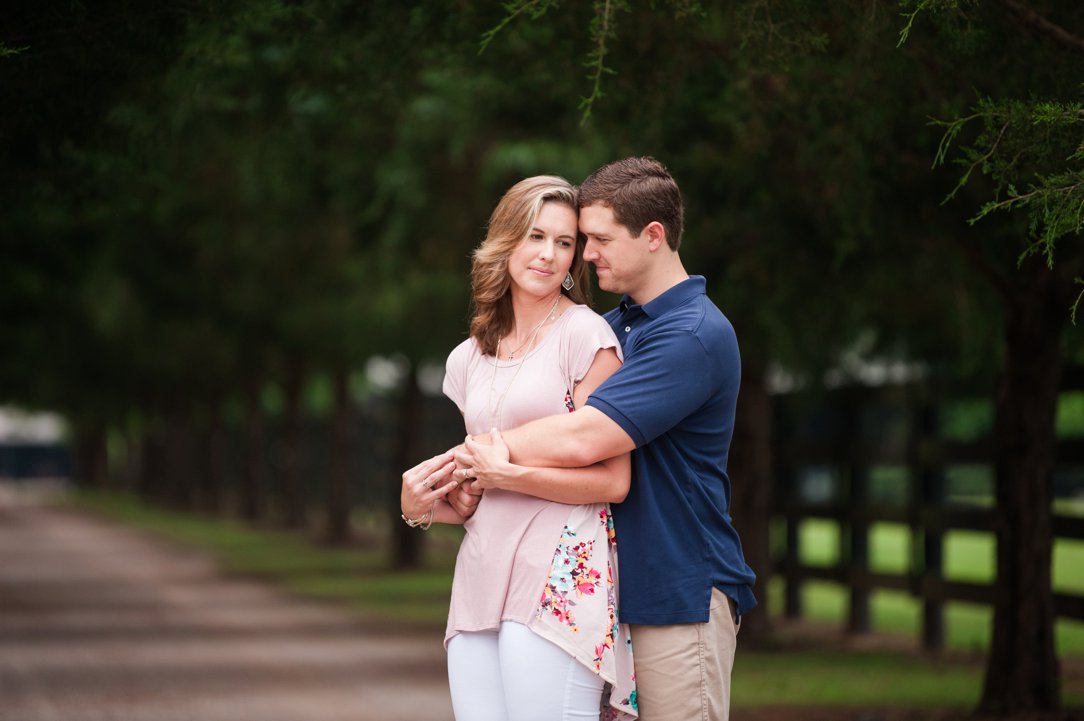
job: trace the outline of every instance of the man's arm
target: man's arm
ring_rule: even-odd
[[[622,454],[585,467],[570,468],[525,466],[510,463],[508,449],[498,431],[494,430],[488,436],[489,444],[468,438],[461,451],[456,452],[456,462],[465,466],[462,472],[477,489],[486,490],[494,488],[516,492],[566,504],[580,504],[600,502],[622,502],[630,488],[630,460],[628,454]]]
[[[621,363],[614,348],[599,350],[594,361],[582,380],[573,391],[573,400],[577,410],[573,413],[543,418],[506,432],[504,439],[508,446],[510,462],[521,466],[559,468],[583,468],[630,452],[636,445],[623,429],[598,410],[586,405],[589,395],[614,374],[621,372]],[[628,473],[628,465],[611,469]]]
[[[504,432],[504,441],[508,448],[508,459],[517,465],[553,468],[583,468],[630,452],[636,445],[628,435],[604,413],[587,405],[589,396],[613,374],[621,372],[621,363],[614,348],[605,348],[598,351],[590,368],[572,391],[572,402],[576,404],[576,412],[546,417]],[[620,471],[629,472],[626,464]]]
[[[592,465],[600,461],[631,452],[635,447],[634,441],[621,427],[602,412],[592,406],[585,406],[572,413],[542,418],[503,433],[503,439],[509,450],[509,458],[512,463],[523,466],[579,468]]]
[[[540,419],[503,434],[513,463],[529,466],[579,467],[589,465],[601,459],[627,452],[662,435],[703,404],[720,367],[729,368],[736,379],[740,362],[736,344],[731,337],[729,348],[732,357],[716,358],[710,355],[698,337],[690,331],[678,328],[659,331],[638,342],[637,353],[605,380],[575,413]]]

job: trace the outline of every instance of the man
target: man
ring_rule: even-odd
[[[730,485],[726,470],[740,376],[740,359],[733,327],[705,294],[705,278],[687,274],[678,253],[683,229],[683,203],[678,186],[662,164],[650,157],[633,157],[605,165],[586,179],[579,190],[579,230],[587,237],[583,258],[595,266],[600,288],[624,295],[619,306],[605,315],[621,341],[625,364],[596,390],[577,412],[538,420],[502,434],[512,463],[525,466],[578,467],[632,451],[632,484],[626,500],[612,506],[620,557],[620,619],[632,629],[640,714],[645,721],[728,719],[731,676],[739,617],[756,605],[751,589],[755,576],[746,563],[729,515]],[[469,464],[479,445],[469,440],[461,460]],[[469,467],[456,472],[465,480],[473,476]]]

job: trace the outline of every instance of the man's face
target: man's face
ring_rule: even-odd
[[[635,296],[646,270],[646,262],[648,258],[648,239],[643,235],[633,236],[625,226],[618,223],[611,208],[597,204],[581,207],[579,217],[579,230],[587,237],[583,254],[584,260],[595,266],[600,288],[605,291]]]

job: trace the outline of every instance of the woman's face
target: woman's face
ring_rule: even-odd
[[[561,202],[545,201],[536,219],[526,238],[518,245],[509,257],[508,270],[513,292],[519,291],[538,297],[553,296],[559,289],[572,264],[576,251],[577,215],[573,209]]]

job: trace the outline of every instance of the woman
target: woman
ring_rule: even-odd
[[[458,721],[505,721],[598,719],[605,684],[611,686],[605,717],[635,717],[635,696],[628,631],[616,621],[616,553],[607,501],[622,501],[630,486],[628,455],[580,469],[520,469],[538,479],[540,473],[555,481],[541,498],[497,487],[486,491],[469,521],[456,563],[446,641],[453,708]],[[578,237],[575,189],[561,177],[539,176],[520,181],[506,193],[491,216],[485,240],[473,255],[472,273],[474,311],[468,339],[451,351],[443,389],[462,411],[469,435],[514,427],[543,416],[575,410],[599,384],[619,366],[619,345],[607,323],[587,307],[587,271]],[[401,500],[404,521],[413,526],[465,521],[444,498],[456,485],[450,452],[421,463],[403,475]]]

